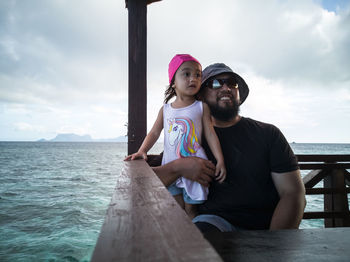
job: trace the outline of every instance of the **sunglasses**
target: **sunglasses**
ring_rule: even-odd
[[[229,88],[238,88],[238,84],[235,78],[231,77],[232,78],[222,79],[213,79],[207,82],[205,85],[206,86],[212,89],[217,89],[222,88],[225,83]]]

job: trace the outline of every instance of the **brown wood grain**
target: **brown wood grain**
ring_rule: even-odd
[[[346,215],[341,218],[325,218],[325,227],[339,227],[350,226],[350,217],[348,212],[349,210],[348,199],[346,191],[345,179],[344,175],[346,170],[333,170],[330,176],[325,177],[324,182],[324,188],[330,188],[337,189],[343,193],[336,192],[331,194],[326,194],[324,197],[324,211],[329,212],[331,211],[336,212],[346,212]]]
[[[92,261],[213,261],[221,261],[220,257],[180,207],[148,165],[142,160],[125,162],[124,168],[118,177],[117,184],[102,227],[99,238],[92,257]]]
[[[350,163],[299,163],[299,166],[301,170],[305,170],[320,169],[350,169]]]
[[[348,187],[346,188],[306,188],[306,194],[309,195],[326,194],[332,194],[336,193],[341,194],[346,194],[350,193],[350,188]]]
[[[307,175],[303,177],[303,181],[306,188],[311,188],[313,187],[318,183],[326,176],[330,174],[331,173],[327,170],[323,170],[315,169],[317,170],[313,170],[307,174]]]
[[[298,154],[296,155],[299,162],[330,162],[328,163],[337,162],[349,162],[350,160],[350,155],[348,154],[341,154],[343,155],[335,154],[316,154],[318,155],[312,154]]]
[[[350,184],[349,173],[346,169],[350,167],[350,155],[297,155],[299,166],[301,170],[311,170],[303,179],[307,195],[324,194],[324,210],[315,212],[305,212],[303,218],[304,219],[315,219],[324,218],[325,227],[339,227],[350,226],[350,217],[348,201],[348,195],[350,189],[346,184]],[[323,180],[324,188],[312,188],[317,184]]]
[[[296,156],[298,160],[300,169],[303,170],[328,169],[349,169],[350,167],[350,155],[304,155],[298,154]]]
[[[304,213],[303,219],[313,219],[330,218],[344,218],[350,215],[350,213],[348,210],[347,212],[333,211],[328,212],[322,211],[324,212],[310,212]]]
[[[350,251],[349,247],[350,237],[350,228],[328,228],[326,229],[283,230],[271,231],[260,230],[252,231],[243,231],[230,233],[206,234],[206,237],[220,254],[224,261],[247,262],[255,261],[264,262],[296,261],[311,262],[317,261],[324,262],[334,261],[339,262],[350,261]]]

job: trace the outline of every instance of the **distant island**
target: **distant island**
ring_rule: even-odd
[[[67,133],[63,134],[58,134],[55,138],[47,140],[48,139],[41,139],[36,141],[39,142],[127,142],[127,137],[125,136],[120,136],[116,138],[102,139],[94,139],[89,135],[79,135],[71,133]]]

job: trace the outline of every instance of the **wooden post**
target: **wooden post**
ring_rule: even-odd
[[[147,50],[147,20],[146,22],[147,14],[147,0],[129,0],[127,3],[128,10],[129,42],[129,68],[128,115],[128,154],[131,154],[137,151],[146,135],[147,123],[147,97],[146,74],[146,64],[147,60],[146,56]]]
[[[350,218],[348,212],[349,210],[348,205],[348,201],[345,182],[344,171],[346,171],[341,169],[337,169],[332,171],[330,176],[325,177],[324,182],[324,188],[335,188],[340,191],[335,193],[329,194],[324,195],[324,211],[330,211],[343,212],[344,214],[342,218],[325,218],[325,227],[341,227],[350,226]]]

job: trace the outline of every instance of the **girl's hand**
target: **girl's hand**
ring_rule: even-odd
[[[226,176],[226,169],[224,163],[222,163],[218,162],[216,166],[215,177],[216,175],[216,181],[217,179],[219,183],[221,183],[225,180]]]
[[[147,161],[147,154],[144,152],[138,152],[140,151],[137,152],[126,157],[124,160],[125,161],[140,159],[143,159]]]

